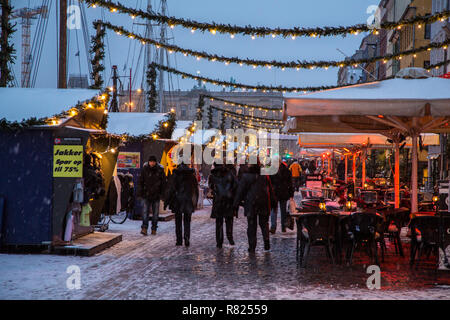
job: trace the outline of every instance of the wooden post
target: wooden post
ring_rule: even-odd
[[[345,182],[347,185],[348,179],[348,155],[345,155]]]
[[[412,139],[412,164],[411,185],[411,213],[414,213],[418,211],[418,180],[417,182],[418,169],[417,148],[418,136],[417,134],[413,134]]]
[[[354,196],[356,192],[356,151],[353,155],[353,161],[352,166],[353,176],[354,192]]]
[[[365,188],[366,176],[366,162],[365,164],[366,159],[366,155],[367,149],[365,149],[367,148],[363,149],[361,156],[362,166],[362,186],[363,190]]]
[[[58,79],[58,88],[67,88],[67,0],[60,0],[60,24],[59,28],[60,32],[59,49],[59,58]]]
[[[400,153],[398,140],[395,140],[394,144],[395,150],[395,163],[394,180],[394,184],[395,204],[395,208],[399,208],[400,206],[400,168],[399,153]]]

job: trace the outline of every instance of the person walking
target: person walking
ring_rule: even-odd
[[[234,173],[230,167],[225,166],[222,164],[215,164],[213,169],[209,177],[209,186],[213,193],[213,203],[210,217],[216,219],[216,240],[217,248],[222,248],[224,237],[223,228],[224,220],[226,227],[226,235],[230,245],[234,245],[233,234],[233,219],[234,213],[233,202],[233,198],[236,187],[236,178]]]
[[[289,169],[291,171],[293,183],[294,185],[295,191],[298,191],[300,186],[300,178],[302,171],[301,167],[296,159],[295,159],[293,163],[291,165]]]
[[[158,164],[155,156],[150,156],[147,163],[144,164],[138,182],[137,196],[140,197],[143,205],[141,233],[146,237],[149,224],[149,212],[152,211],[152,235],[156,234],[159,215],[159,209],[161,197],[163,196],[166,179],[163,168]]]
[[[294,189],[292,179],[292,175],[286,164],[279,159],[279,168],[276,174],[270,176],[271,181],[277,201],[275,206],[271,210],[271,226],[270,231],[273,235],[276,231],[277,224],[277,220],[278,204],[279,204],[281,216],[281,228],[282,232],[286,232],[286,219],[288,218],[287,207],[287,201],[294,196]]]
[[[175,213],[176,246],[181,246],[183,243],[183,238],[186,247],[190,246],[191,218],[192,214],[195,210],[197,205],[199,193],[197,178],[193,169],[182,163],[173,172],[171,176],[166,190],[164,208],[169,207],[170,210]],[[183,234],[183,226],[184,228],[184,237]]]
[[[263,238],[265,251],[270,250],[269,227],[268,223],[271,207],[275,205],[276,201],[269,176],[264,176],[260,174],[260,166],[256,164],[251,164],[241,177],[238,184],[238,188],[233,202],[233,206],[237,211],[237,209],[243,200],[244,213],[248,222],[247,233],[249,245],[248,253],[254,253],[257,245],[257,226],[259,223]]]

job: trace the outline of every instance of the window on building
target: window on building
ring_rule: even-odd
[[[431,39],[431,24],[427,24],[425,25],[425,29],[424,38],[427,39]]]
[[[181,106],[181,118],[186,118],[187,116],[187,107],[185,106]]]
[[[424,63],[424,68],[429,68],[430,66],[430,61],[429,60],[425,60]]]

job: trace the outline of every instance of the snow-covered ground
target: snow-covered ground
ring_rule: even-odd
[[[382,276],[381,290],[369,290],[366,285],[368,275],[365,268],[367,263],[364,253],[357,255],[353,266],[332,266],[325,257],[323,248],[313,248],[307,269],[297,267],[295,256],[295,231],[290,231],[283,234],[278,231],[271,239],[272,249],[268,252],[263,251],[260,237],[255,257],[247,253],[246,221],[241,213],[235,224],[235,248],[225,244],[223,250],[215,247],[215,222],[209,217],[210,207],[206,207],[193,215],[191,244],[189,248],[175,246],[174,221],[161,222],[157,235],[144,237],[139,234],[140,221],[128,221],[123,225],[111,224],[109,232],[118,232],[124,234],[122,242],[92,257],[61,256],[44,254],[0,254],[0,299],[450,299],[450,287],[438,283],[448,283],[450,275],[446,274],[437,278],[435,272],[429,267],[409,269],[407,258],[397,258],[389,247],[390,254],[381,266]],[[70,275],[66,271],[72,264],[81,268],[81,289],[67,289],[66,282]]]

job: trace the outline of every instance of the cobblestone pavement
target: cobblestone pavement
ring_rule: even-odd
[[[264,251],[261,237],[258,233],[258,247],[255,256],[247,253],[246,220],[241,213],[235,224],[234,232],[236,244],[233,248],[227,244],[221,250],[215,247],[215,223],[209,216],[209,207],[193,214],[191,244],[189,248],[175,246],[174,221],[160,223],[157,235],[144,237],[139,234],[140,221],[128,221],[123,225],[111,225],[111,232],[123,233],[123,241],[99,254],[90,258],[43,255],[0,255],[0,288],[0,298],[53,299],[450,299],[450,274],[436,274],[430,262],[413,269],[409,267],[407,259],[397,257],[390,246],[385,261],[381,265],[382,277],[381,290],[370,290],[366,287],[368,259],[364,253],[357,253],[353,266],[331,265],[322,247],[312,247],[307,268],[298,268],[295,256],[295,231],[290,231],[282,234],[279,230],[271,238],[272,249],[268,252]],[[67,265],[80,265],[82,278],[82,290],[69,291],[65,286]],[[18,258],[23,268],[15,265]]]

